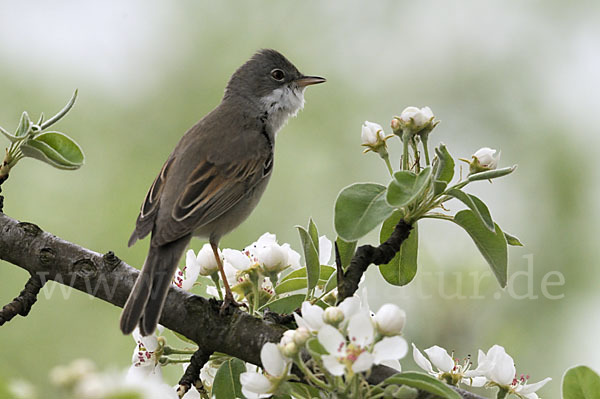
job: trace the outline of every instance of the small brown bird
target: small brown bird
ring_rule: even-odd
[[[141,272],[122,312],[120,326],[123,334],[130,334],[138,324],[141,334],[145,336],[153,333],[158,323],[169,287],[181,256],[193,236],[207,238],[214,252],[226,292],[223,308],[235,304],[218,251],[219,240],[246,219],[259,202],[272,173],[275,135],[291,116],[295,116],[304,104],[304,91],[307,86],[324,82],[324,78],[304,75],[280,53],[274,50],[261,50],[237,70],[229,80],[221,103],[189,130],[181,139],[167,160],[150,188],[142,205],[129,246],[151,233],[150,249]]]

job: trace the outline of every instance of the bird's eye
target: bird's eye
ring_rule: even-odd
[[[283,80],[285,75],[283,71],[280,69],[273,69],[271,72],[271,74],[272,78],[278,81],[282,81]]]

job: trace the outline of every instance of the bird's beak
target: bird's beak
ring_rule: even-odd
[[[326,82],[326,79],[321,77],[315,76],[303,76],[298,79],[295,80],[295,82],[299,87],[303,88],[307,86],[321,83]]]

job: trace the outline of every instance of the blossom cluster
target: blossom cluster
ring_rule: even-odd
[[[310,383],[318,387],[327,387],[334,392],[338,389],[346,390],[348,385],[361,389],[370,389],[368,384],[352,384],[355,379],[364,380],[364,372],[371,369],[373,365],[382,364],[401,370],[399,359],[405,356],[408,350],[408,344],[400,335],[405,323],[406,317],[404,311],[392,304],[383,305],[376,314],[372,314],[365,302],[354,296],[346,299],[337,306],[323,308],[307,301],[302,304],[301,314],[294,313],[294,317],[298,328],[286,331],[278,344],[266,343],[261,350],[261,360],[265,373],[253,372],[243,373],[240,378],[244,395],[249,399],[269,397],[279,391],[283,391],[292,363],[296,364],[304,373]],[[309,361],[305,361],[300,354],[303,348],[313,355]],[[321,370],[317,377],[313,370]]]
[[[300,254],[291,248],[288,243],[278,244],[275,234],[265,233],[256,241],[241,250],[227,248],[219,251],[227,279],[231,284],[233,293],[237,296],[236,300],[249,304],[250,308],[255,310],[270,299],[274,292],[274,287],[282,273],[289,269],[296,270],[300,268]],[[187,251],[185,267],[177,271],[173,279],[174,285],[185,290],[190,290],[194,285],[200,276],[211,277],[216,284],[206,288],[206,292],[210,295],[221,298],[223,293],[219,285],[218,266],[210,244],[205,244],[197,254],[191,249]],[[329,251],[331,251],[331,245],[329,241]]]
[[[494,345],[486,353],[479,349],[478,356],[478,365],[473,370],[470,356],[461,361],[448,354],[446,350],[438,346],[433,346],[425,350],[428,360],[413,343],[413,357],[417,365],[431,375],[452,385],[464,384],[468,386],[479,387],[485,386],[489,388],[496,387],[505,394],[512,394],[524,399],[538,399],[536,392],[552,378],[546,378],[536,383],[528,384],[529,375],[517,375],[513,358],[507,354],[502,346]],[[434,365],[438,371],[433,370]]]

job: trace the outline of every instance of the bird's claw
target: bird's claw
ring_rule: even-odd
[[[247,305],[244,303],[240,303],[236,302],[232,295],[226,295],[221,306],[220,310],[220,314],[223,315],[228,314],[232,308],[236,309],[242,307],[247,308]]]

